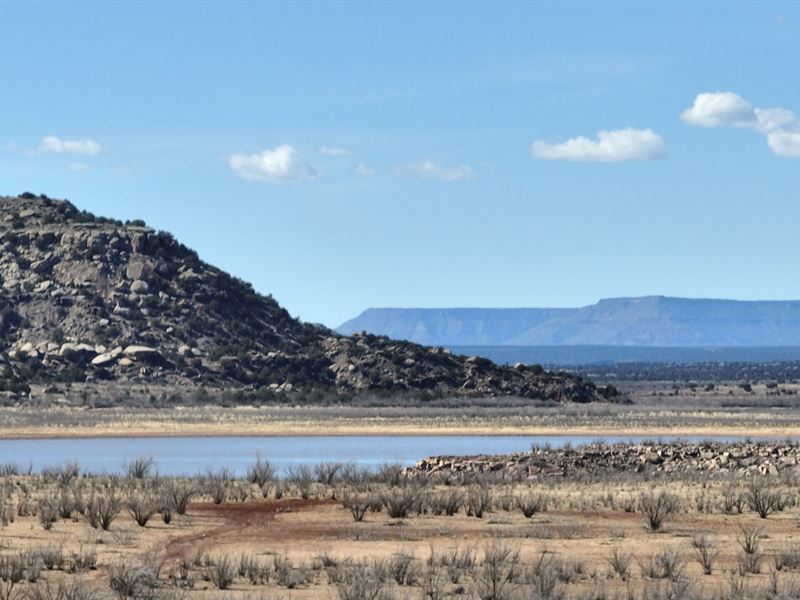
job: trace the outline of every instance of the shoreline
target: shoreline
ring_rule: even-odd
[[[116,439],[243,437],[442,437],[472,436],[477,437],[497,436],[520,437],[580,437],[584,438],[603,437],[659,438],[667,441],[671,438],[696,437],[720,438],[733,437],[779,440],[787,438],[800,438],[800,427],[671,427],[617,428],[599,427],[595,428],[573,427],[564,428],[527,426],[513,427],[482,425],[472,427],[439,425],[423,426],[408,424],[366,424],[337,426],[317,423],[277,423],[269,426],[259,425],[250,427],[217,425],[201,426],[194,425],[163,428],[161,424],[84,427],[63,427],[51,426],[8,428],[0,428],[0,441],[27,440]]]

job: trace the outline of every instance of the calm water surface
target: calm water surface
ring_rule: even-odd
[[[576,446],[601,440],[607,443],[650,440],[654,437],[576,436],[316,436],[272,437],[105,438],[34,440],[0,440],[0,463],[14,462],[24,469],[31,465],[35,469],[68,461],[78,461],[85,472],[119,472],[126,461],[141,455],[149,455],[155,458],[159,472],[166,475],[186,474],[191,475],[210,469],[228,468],[242,475],[259,453],[281,469],[302,464],[315,464],[325,461],[351,461],[360,465],[373,468],[387,462],[411,465],[420,458],[435,455],[459,455],[509,453],[529,450],[534,443],[561,447],[568,443]],[[662,438],[700,441],[709,437],[692,437]],[[742,437],[713,438],[735,442]]]

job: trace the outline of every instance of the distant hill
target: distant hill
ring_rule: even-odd
[[[212,386],[287,395],[299,401],[330,394],[341,396],[363,395],[436,397],[449,396],[504,396],[583,402],[607,399],[615,394],[613,388],[599,388],[570,374],[548,372],[533,366],[502,367],[482,358],[459,356],[449,351],[373,335],[342,336],[326,328],[296,320],[270,296],[260,295],[248,284],[201,260],[196,252],[179,243],[167,232],[156,232],[140,221],[122,222],[81,211],[69,202],[26,193],[18,197],[0,197],[0,390],[25,395],[30,383],[111,381],[126,384],[168,384],[187,388]]]
[[[431,345],[452,346],[574,346],[705,347],[743,347],[800,346],[800,301],[744,301],[647,296],[649,297],[605,299],[591,306],[569,309],[475,309],[471,308],[425,309],[373,308],[336,328],[342,334],[364,331]]]

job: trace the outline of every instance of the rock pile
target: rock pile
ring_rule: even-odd
[[[585,402],[615,398],[614,388],[597,387],[572,375],[548,373],[537,367],[503,368],[483,359],[456,356],[445,351],[369,335],[341,336],[323,327],[304,323],[294,318],[270,296],[260,295],[248,284],[200,260],[197,254],[164,232],[157,232],[138,221],[124,223],[80,211],[71,203],[27,194],[17,197],[0,197],[0,389],[24,393],[29,382],[113,380],[127,382],[250,388],[297,395],[322,390],[337,393],[393,395],[407,393],[442,396],[487,396],[506,395],[561,401]]]
[[[511,479],[566,477],[584,474],[596,476],[624,473],[679,474],[702,473],[719,476],[735,474],[739,476],[776,474],[787,469],[797,469],[800,464],[800,445],[789,442],[752,442],[730,443],[715,442],[693,443],[672,442],[644,444],[593,444],[584,446],[563,448],[538,448],[529,453],[520,453],[511,455],[447,456],[426,458],[417,462],[413,470],[430,474],[502,472]]]

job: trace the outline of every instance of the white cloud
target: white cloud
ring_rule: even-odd
[[[295,182],[312,180],[317,177],[317,173],[299,154],[295,148],[289,145],[281,145],[272,150],[265,150],[259,153],[251,154],[236,153],[227,158],[228,164],[238,176],[247,181],[274,182]]]
[[[756,113],[750,104],[737,94],[730,92],[715,92],[713,93],[701,93],[697,95],[692,106],[684,111],[681,116],[683,121],[692,125],[705,127],[734,126],[744,127],[751,126],[757,122]]]
[[[354,169],[356,174],[363,176],[371,176],[375,174],[375,171],[367,165],[363,163],[358,163]]]
[[[55,136],[47,136],[42,141],[37,151],[39,153],[47,153],[70,154],[92,156],[100,154],[103,150],[102,145],[93,139],[72,140],[66,139],[61,139]]]
[[[581,136],[569,139],[560,143],[550,143],[542,141],[535,141],[530,149],[536,159],[554,160],[616,162],[636,160],[652,160],[664,156],[664,141],[660,136],[650,129],[641,130],[630,128],[616,130],[603,130],[598,132],[596,140]]]
[[[790,110],[783,108],[754,108],[740,96],[731,92],[699,93],[692,107],[683,112],[682,119],[689,124],[706,127],[735,127],[752,129],[764,135],[773,153],[779,156],[789,158],[800,158],[800,119]]]
[[[348,149],[337,147],[320,146],[317,151],[322,155],[336,157],[341,157],[348,156],[352,153]]]
[[[800,132],[795,132],[779,130],[771,132],[767,136],[768,144],[774,153],[779,156],[786,158],[800,158]]]
[[[4,146],[3,147],[4,150],[8,152],[16,152],[17,150],[17,145],[15,141],[10,141]]]
[[[421,161],[400,166],[396,170],[397,173],[404,176],[420,178],[420,179],[446,181],[451,182],[472,179],[476,176],[474,170],[470,167],[466,165],[444,166],[432,161]]]
[[[77,162],[73,162],[68,165],[68,169],[73,172],[85,172],[90,170],[89,166],[83,163]]]

